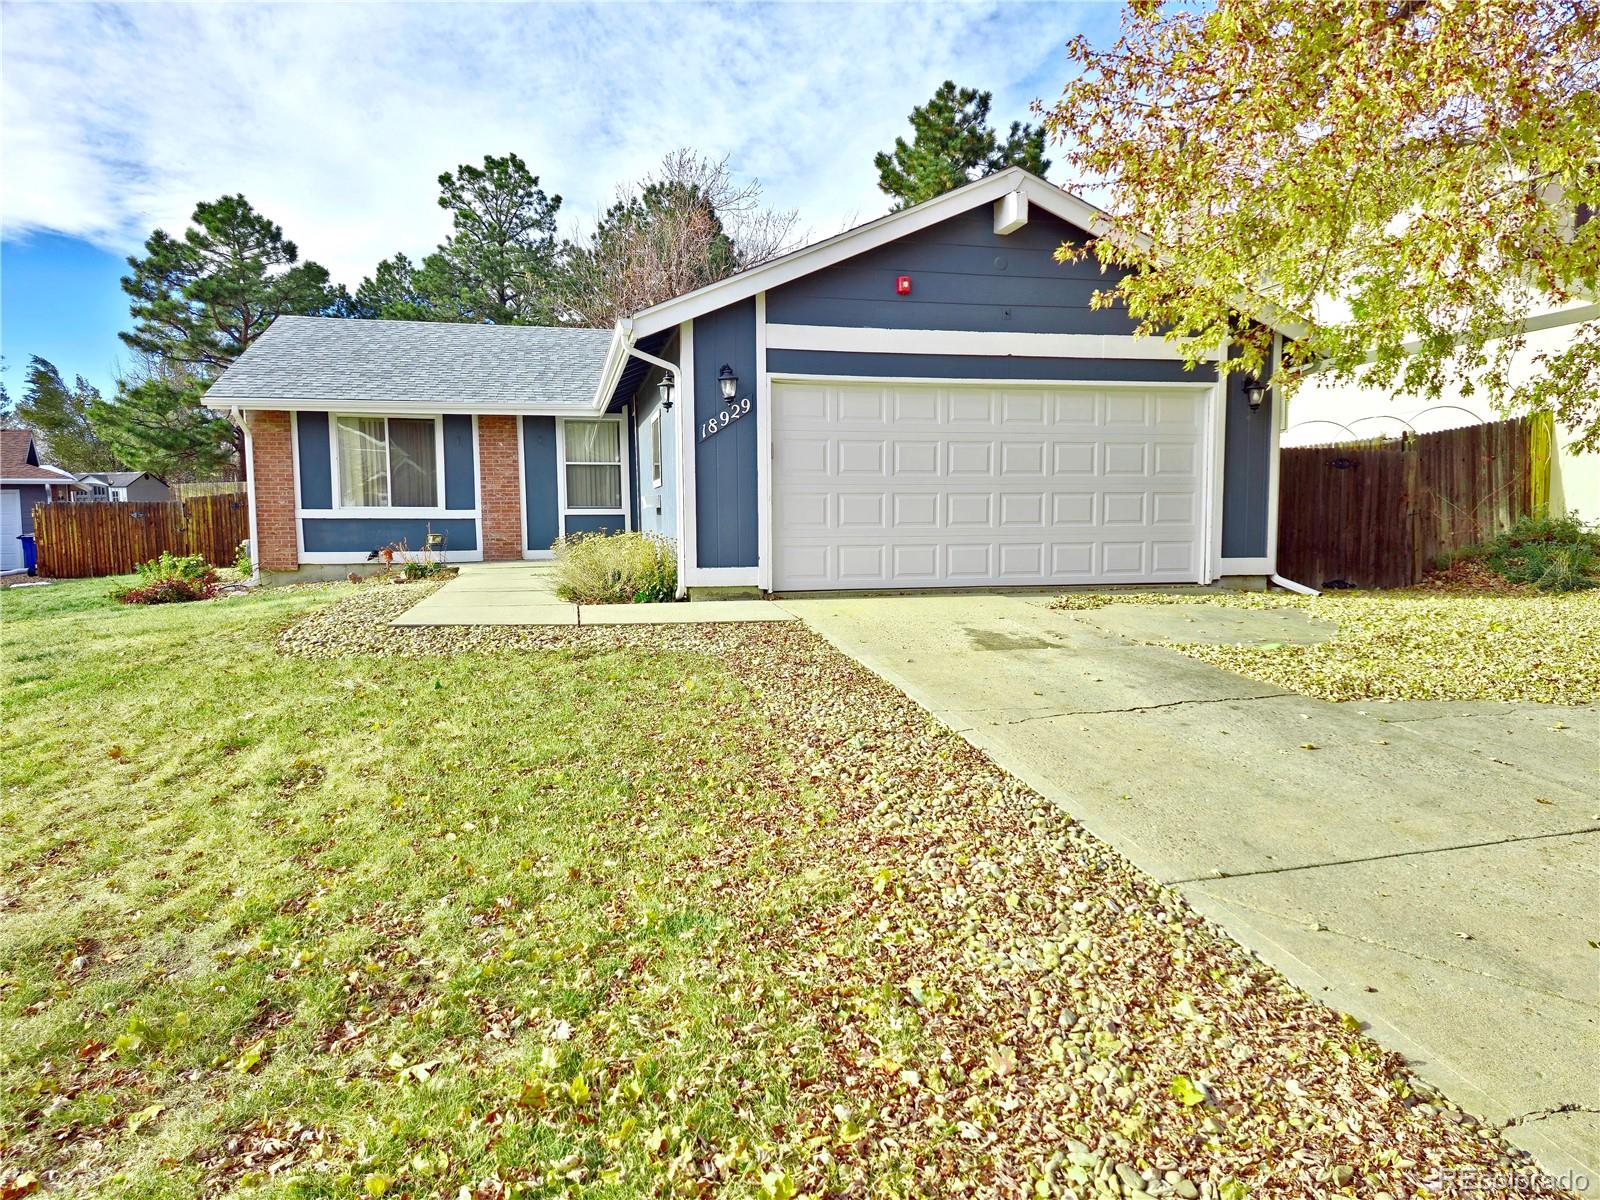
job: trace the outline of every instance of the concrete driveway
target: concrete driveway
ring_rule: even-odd
[[[1327,635],[1301,616],[1189,608],[1052,611],[1044,595],[930,595],[781,600],[781,604],[1117,848],[1314,996],[1362,1020],[1380,1041],[1408,1056],[1418,1074],[1532,1152],[1549,1171],[1578,1170],[1600,1184],[1600,950],[1600,711],[1495,703],[1329,703],[1289,694],[1137,640],[1182,628],[1186,640],[1308,640]]]

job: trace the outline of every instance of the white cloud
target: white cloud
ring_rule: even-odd
[[[396,249],[424,253],[446,232],[434,179],[460,163],[514,149],[564,198],[563,230],[606,205],[618,183],[636,178],[676,145],[730,157],[736,170],[763,179],[771,203],[800,209],[803,223],[821,235],[884,210],[870,158],[906,129],[905,115],[945,78],[995,91],[996,124],[1023,117],[1036,92],[1053,95],[1068,68],[1060,45],[1087,20],[1106,20],[1111,10],[1046,4],[845,5],[545,4],[87,6],[28,3],[4,6],[0,155],[5,178],[0,224],[7,238],[45,230],[81,236],[120,253],[134,249],[152,227],[181,228],[197,200],[241,191],[342,282],[352,284]]]

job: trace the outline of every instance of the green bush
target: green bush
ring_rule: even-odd
[[[1525,517],[1518,520],[1511,529],[1476,550],[1473,556],[1480,557],[1494,571],[1512,582],[1532,585],[1544,591],[1572,591],[1600,586],[1600,528],[1585,523],[1574,514],[1559,517]]]
[[[565,601],[584,604],[664,602],[675,598],[677,587],[676,547],[670,539],[651,534],[625,533],[580,535],[559,540],[554,547],[556,562],[556,594]]]
[[[136,567],[140,580],[138,584],[114,591],[111,596],[122,603],[135,604],[157,604],[196,601],[211,598],[217,594],[219,583],[216,570],[200,555],[178,556],[165,551],[158,557]]]

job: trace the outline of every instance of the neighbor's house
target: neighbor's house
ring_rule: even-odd
[[[736,586],[783,592],[828,589],[1206,582],[1274,573],[1279,416],[1273,393],[1206,365],[1190,371],[1162,338],[1136,338],[1125,311],[1091,307],[1091,294],[1111,282],[1092,261],[1062,266],[1053,257],[1062,242],[1082,243],[1103,219],[1098,209],[1015,167],[635,314],[612,331],[281,318],[209,389],[207,403],[244,424],[256,560],[266,577],[343,573],[396,542],[416,548],[435,533],[453,561],[540,559],[560,536],[603,529],[653,530],[677,539],[685,588]]]
[[[1454,384],[1435,401],[1389,396],[1382,391],[1353,384],[1336,384],[1313,373],[1299,386],[1289,403],[1289,423],[1283,434],[1284,446],[1303,446],[1380,437],[1397,437],[1408,432],[1428,432],[1500,420],[1502,415],[1492,410],[1482,392],[1467,396]],[[1572,447],[1572,432],[1555,423],[1550,465],[1550,509],[1558,515],[1574,511],[1587,521],[1600,521],[1600,454],[1579,452]],[[1531,376],[1539,356],[1561,353],[1573,344],[1583,326],[1600,319],[1600,303],[1578,302],[1526,315],[1524,344],[1513,356],[1509,366],[1510,382],[1519,384]]]
[[[109,472],[80,473],[75,477],[86,489],[74,498],[82,501],[105,502],[165,502],[175,498],[169,485],[158,477],[142,471],[113,471]]]
[[[30,432],[24,429],[0,428],[0,574],[24,570],[22,536],[33,534],[33,511],[36,505],[68,500],[80,486],[72,474],[54,467],[41,464],[35,443]]]

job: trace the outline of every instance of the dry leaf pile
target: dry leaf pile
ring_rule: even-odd
[[[1600,703],[1600,590],[1551,595],[1533,590],[1459,591],[1421,589],[1395,592],[1331,592],[1315,597],[1254,593],[1074,593],[1058,598],[1052,606],[1072,612],[1117,604],[1200,604],[1246,609],[1299,608],[1312,618],[1338,626],[1334,638],[1318,645],[1241,646],[1165,643],[1174,649],[1232,672],[1331,702],[1367,699],[1527,701],[1566,705]]]

